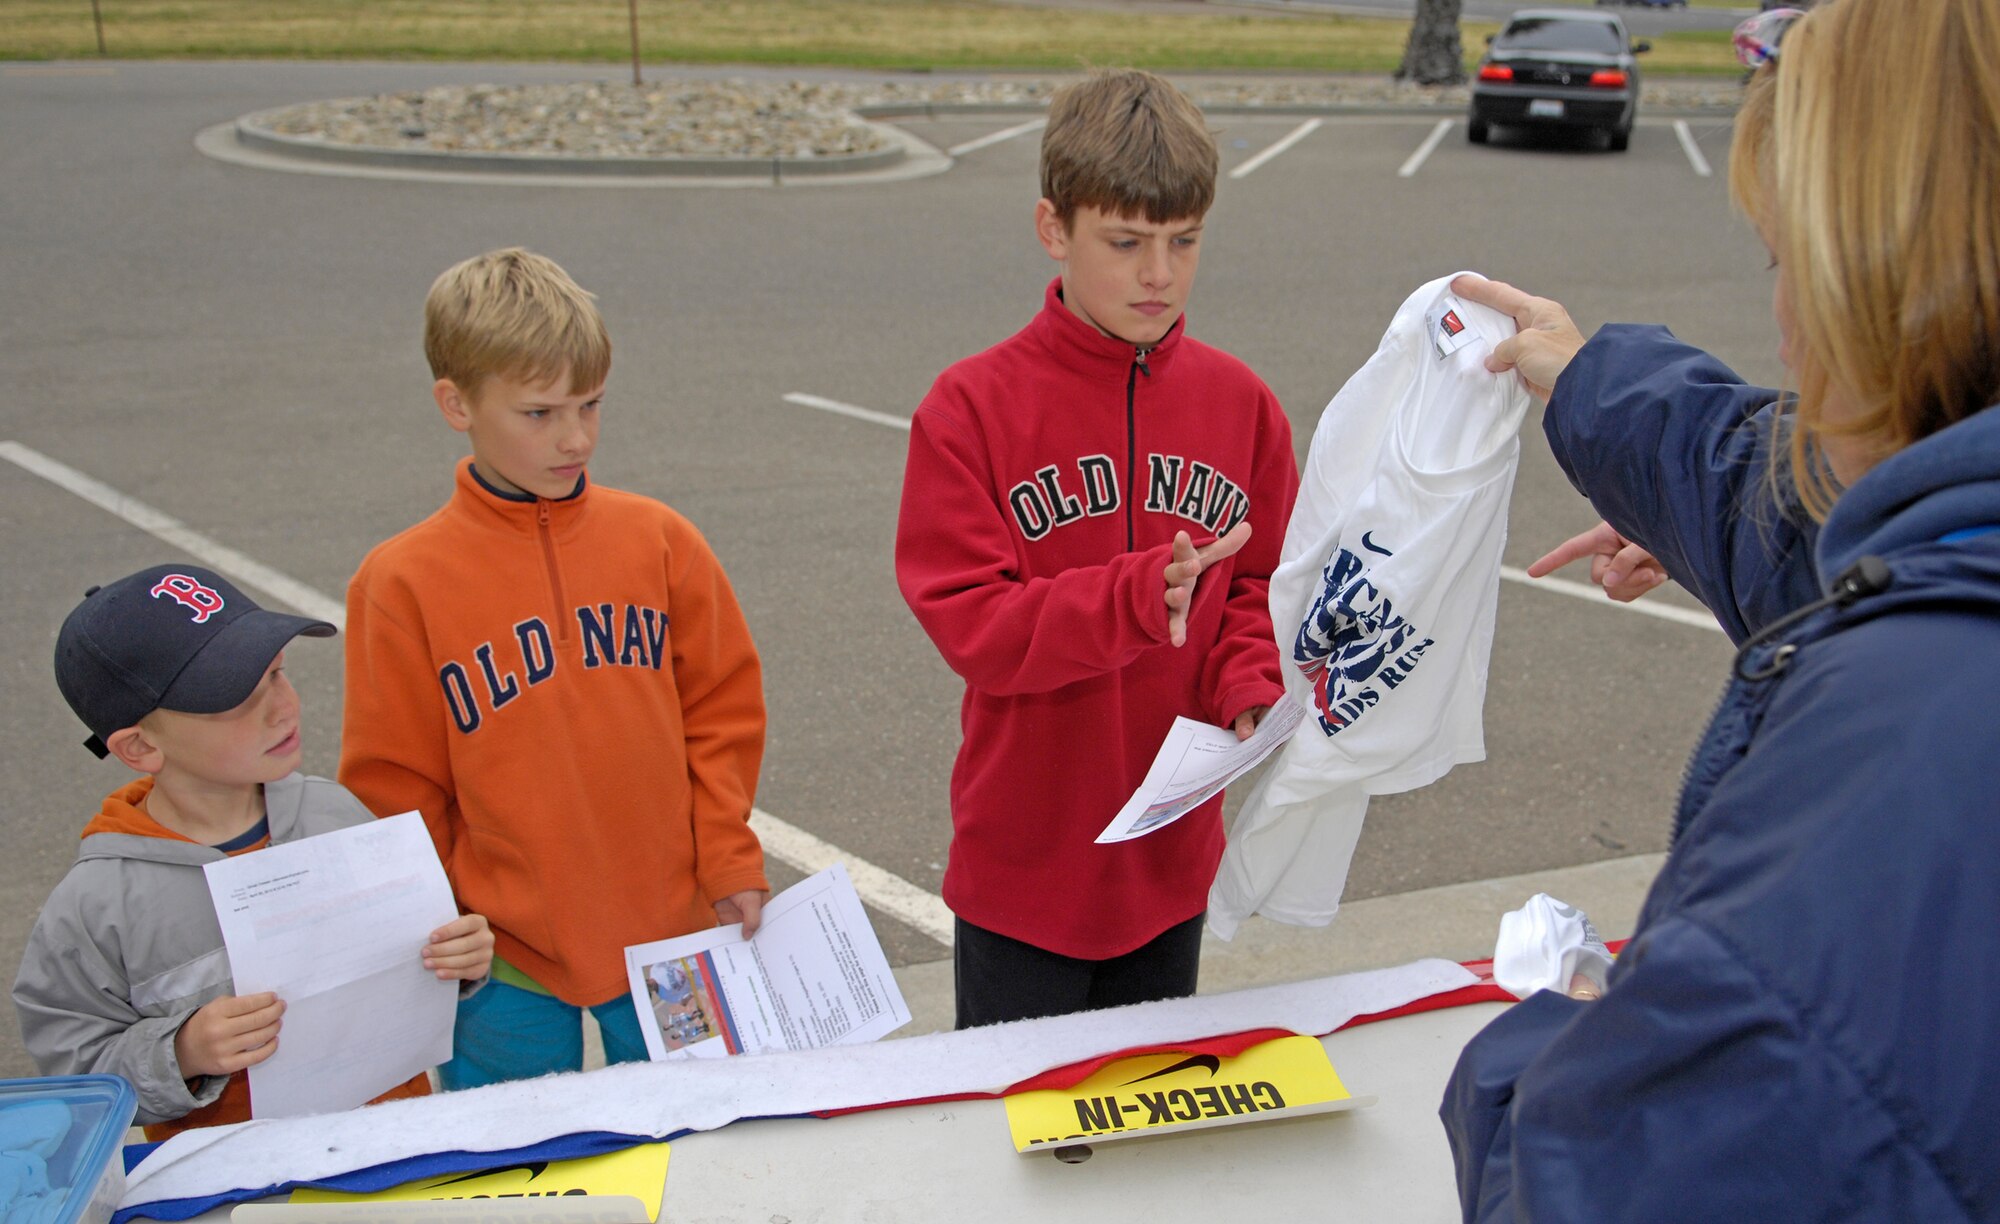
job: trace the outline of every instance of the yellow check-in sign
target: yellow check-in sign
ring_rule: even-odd
[[[483,1199],[557,1199],[576,1196],[630,1196],[645,1206],[650,1219],[659,1220],[669,1156],[669,1143],[652,1143],[595,1156],[559,1161],[526,1161],[492,1169],[426,1178],[373,1193],[353,1194],[317,1189],[293,1190],[289,1202],[297,1204],[391,1203]]]
[[[1111,1063],[1071,1088],[1020,1093],[1005,1098],[1006,1112],[1016,1151],[1135,1137],[1353,1108],[1373,1104],[1374,1097],[1352,1097],[1335,1071],[1321,1043],[1313,1037],[1291,1036],[1259,1044],[1233,1057],[1177,1053],[1141,1055]]]

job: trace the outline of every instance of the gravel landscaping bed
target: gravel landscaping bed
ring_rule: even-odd
[[[444,87],[363,98],[310,102],[263,114],[259,121],[284,136],[362,148],[614,158],[723,157],[754,159],[831,157],[880,151],[889,145],[882,134],[859,119],[855,109],[1035,104],[1044,101],[1062,82],[1037,80],[961,82],[786,83],[702,80],[657,82],[638,87],[606,82],[557,85]],[[1331,77],[1313,80],[1189,82],[1187,91],[1205,108],[1356,106],[1462,110],[1467,103],[1464,87],[1420,87],[1377,78]],[[1741,93],[1737,82],[1648,84],[1645,106],[1705,110],[1731,110]]]

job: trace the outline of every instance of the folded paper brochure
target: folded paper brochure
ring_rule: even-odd
[[[625,949],[630,990],[651,1057],[656,1060],[806,1049],[873,1042],[911,1021],[909,1010],[843,865],[836,864],[783,891],[764,907],[761,928],[746,941],[738,924]]]

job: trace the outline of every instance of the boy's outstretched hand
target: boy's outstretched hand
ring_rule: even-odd
[[[769,895],[768,891],[758,890],[747,890],[716,901],[714,906],[718,919],[718,926],[741,922],[743,937],[747,939],[754,935],[761,924],[761,911]]]
[[[246,996],[223,996],[203,1005],[182,1026],[174,1038],[174,1052],[182,1077],[189,1080],[211,1075],[228,1075],[265,1061],[274,1052],[285,1004],[270,991]]]
[[[1172,559],[1163,570],[1170,642],[1175,648],[1184,645],[1186,638],[1186,622],[1198,576],[1207,568],[1235,554],[1247,543],[1251,535],[1251,525],[1244,520],[1219,538],[1197,549],[1186,532],[1177,532],[1174,539]]]
[[[484,915],[466,914],[432,932],[423,951],[424,968],[434,971],[439,980],[476,980],[488,975],[493,954],[494,938]]]

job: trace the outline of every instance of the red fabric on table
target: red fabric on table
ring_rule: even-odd
[[[1068,1088],[1086,1079],[1104,1066],[1121,1059],[1149,1054],[1209,1054],[1219,1057],[1233,1057],[1256,1045],[1297,1034],[1281,1028],[1261,1028],[1242,1032],[1167,1044],[1131,1047],[1046,1070],[995,1093],[961,1093],[818,1112],[814,1116],[831,1117],[883,1108],[973,1099],[996,1099],[1026,1091]]]
[[[1487,1002],[1512,1003],[1516,997],[1493,981],[1492,960],[1488,959],[1462,962],[1462,966],[1479,978],[1478,984],[1425,997],[1386,1011],[1358,1016],[1341,1026],[1342,1030],[1364,1024],[1425,1012]],[[1616,956],[1628,940],[1609,941],[1606,946]]]
[[[823,1110],[814,1116],[824,1118],[914,1104],[936,1104],[950,1100],[986,1100],[1052,1088],[1068,1088],[1087,1080],[1107,1064],[1142,1054],[1213,1054],[1218,1058],[1233,1058],[1253,1046],[1296,1035],[1285,1028],[1251,1028],[1247,1030],[1159,1046],[1136,1046],[1053,1067],[997,1092],[964,1092],[836,1110]],[[1336,1030],[1417,1014],[1490,1002],[1514,1002],[1514,997],[1494,983],[1494,961],[1489,960],[1463,960],[1459,963],[1479,979],[1475,984],[1426,996],[1389,1010],[1357,1016]],[[1627,944],[1625,939],[1605,944],[1615,954]]]
[[[995,1099],[1027,1091],[1068,1088],[1082,1081],[1107,1064],[1126,1058],[1149,1054],[1206,1054],[1230,1058],[1264,1042],[1298,1034],[1279,1028],[1262,1028],[1182,1042],[1126,1048],[1046,1070],[995,1093],[961,1093],[818,1112],[814,1116],[831,1117],[877,1109],[972,1099]],[[1514,1002],[1514,996],[1493,982],[1491,959],[1462,962],[1462,966],[1479,978],[1477,984],[1435,994],[1386,1011],[1358,1016],[1340,1026],[1340,1030],[1403,1016],[1486,1002]],[[1607,945],[1615,955],[1627,942],[1621,939]]]

